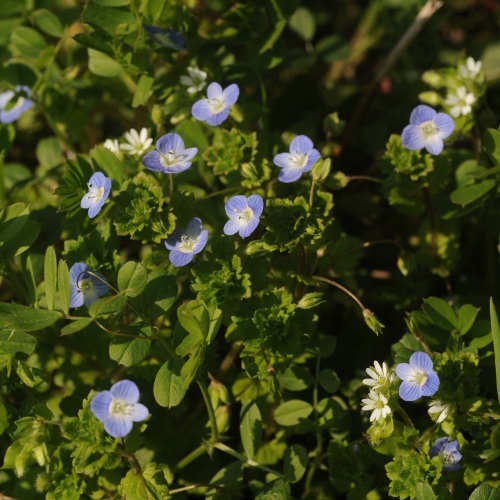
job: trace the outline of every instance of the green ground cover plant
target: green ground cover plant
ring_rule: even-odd
[[[0,499],[196,498],[317,499],[500,499],[500,267],[500,54],[498,5],[488,0],[311,0],[2,0],[0,8],[0,424]]]

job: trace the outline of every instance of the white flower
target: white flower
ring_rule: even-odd
[[[187,70],[189,76],[183,74],[180,78],[180,83],[188,87],[186,91],[190,94],[194,94],[202,90],[206,85],[207,73],[201,70],[196,66],[194,67],[188,67]]]
[[[467,93],[467,89],[463,86],[458,88],[455,95],[449,93],[444,103],[451,107],[450,114],[455,117],[464,116],[471,113],[472,109],[472,105],[476,100],[475,96],[471,93]]]
[[[120,144],[120,149],[127,151],[132,155],[141,155],[152,145],[153,139],[148,137],[148,132],[146,128],[142,128],[139,134],[135,129],[131,129],[130,131],[125,133],[125,139],[128,143]]]
[[[428,411],[429,415],[436,414],[440,414],[437,419],[435,423],[441,423],[446,419],[449,414],[451,409],[451,405],[442,403],[440,400],[435,400],[430,403]]]
[[[382,387],[389,383],[391,379],[387,365],[384,361],[381,367],[378,361],[374,361],[374,368],[370,367],[366,369],[367,374],[372,378],[363,379],[363,384],[370,386],[374,390]]]
[[[107,149],[118,155],[120,152],[120,147],[117,139],[108,139],[104,142],[103,146]]]
[[[372,411],[370,418],[371,423],[376,420],[383,419],[389,414],[391,413],[391,409],[388,405],[388,399],[382,394],[377,393],[373,391],[370,391],[368,397],[368,398],[362,400],[365,406],[361,407],[363,411]]]
[[[459,76],[465,79],[470,79],[472,80],[476,78],[480,72],[482,68],[482,61],[475,61],[472,57],[468,57],[465,65],[459,65],[458,70]]]

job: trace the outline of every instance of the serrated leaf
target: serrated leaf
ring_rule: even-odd
[[[181,375],[182,364],[178,361],[174,360],[168,360],[159,370],[155,378],[153,389],[155,399],[160,406],[171,408],[180,404],[186,394],[187,388]]]
[[[242,407],[240,417],[240,433],[244,451],[246,456],[251,459],[255,457],[260,445],[262,437],[262,419],[259,408],[255,402],[249,402]]]
[[[299,400],[289,400],[278,407],[275,412],[274,417],[277,423],[285,427],[294,426],[307,419],[312,412],[314,407],[305,401]]]
[[[46,298],[47,302],[47,306],[49,310],[53,310],[56,291],[57,281],[57,261],[55,251],[53,246],[48,246],[45,254],[44,267],[44,275]]]
[[[458,327],[457,319],[452,308],[448,303],[441,299],[436,297],[430,297],[424,300],[423,309],[430,319],[438,326],[449,331],[456,330]]]
[[[302,478],[306,470],[309,460],[307,451],[305,447],[299,444],[292,444],[286,451],[284,457],[283,473],[291,483],[296,483]]]
[[[120,292],[125,291],[125,294],[129,297],[135,297],[142,292],[147,284],[148,279],[146,269],[139,263],[130,261],[120,268],[117,281]]]
[[[51,325],[61,318],[61,312],[33,308],[16,304],[6,303],[0,303],[0,323],[5,328],[12,330],[17,330],[30,332],[43,329]]]

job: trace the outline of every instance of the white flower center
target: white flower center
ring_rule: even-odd
[[[219,99],[217,98],[213,98],[208,100],[209,105],[211,109],[212,113],[216,114],[221,112],[225,109],[226,105],[226,104],[223,98]]]
[[[294,168],[301,169],[303,169],[307,164],[309,157],[309,155],[307,154],[293,153],[291,162],[292,162]]]
[[[197,240],[189,238],[186,234],[181,236],[181,241],[178,247],[177,248],[178,250],[185,253],[189,253],[193,252],[194,245],[195,245]]]
[[[240,221],[248,222],[249,221],[254,217],[254,213],[252,209],[248,207],[241,211],[234,208],[234,212],[237,216]]]
[[[103,197],[105,193],[105,190],[103,186],[98,187],[94,186],[91,184],[89,184],[89,198],[93,199],[95,202],[99,202]]]
[[[89,292],[94,288],[90,279],[83,279],[79,281],[78,282],[78,291],[79,293],[83,293],[85,294]]]
[[[133,404],[126,403],[120,400],[114,399],[110,405],[109,412],[112,416],[117,417],[122,417],[128,418],[133,412]]]
[[[434,121],[425,121],[427,122],[423,122],[420,126],[420,129],[422,132],[424,136],[428,138],[433,136],[439,132],[439,128],[436,125]]]
[[[421,387],[425,384],[428,378],[428,374],[427,373],[422,371],[416,370],[410,379],[412,382]]]

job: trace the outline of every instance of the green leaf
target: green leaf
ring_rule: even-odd
[[[198,345],[194,353],[182,367],[181,372],[181,376],[183,377],[185,386],[188,387],[195,380],[202,365],[205,357],[206,349],[203,345]]]
[[[424,311],[434,324],[444,329],[451,331],[456,330],[458,327],[457,319],[452,308],[448,303],[441,299],[436,297],[431,297],[425,300],[424,299],[423,309]]]
[[[500,500],[500,490],[491,486],[487,484],[482,484],[475,489],[470,496],[468,500]]]
[[[63,312],[67,315],[69,314],[69,307],[71,290],[69,270],[66,261],[60,259],[58,267],[58,288],[60,300]]]
[[[111,179],[120,185],[124,183],[129,178],[123,164],[113,152],[103,147],[99,146],[90,151],[90,155],[96,167],[96,170],[105,172]]]
[[[285,389],[292,391],[301,391],[306,389],[312,385],[314,381],[313,377],[311,374],[310,370],[302,366],[292,365],[283,372],[278,374],[277,377],[279,381]]]
[[[281,479],[277,479],[265,484],[261,491],[255,498],[255,500],[290,500],[292,499],[290,487],[289,483]]]
[[[152,86],[154,82],[154,78],[143,74],[140,78],[136,88],[132,103],[132,107],[135,108],[142,105],[146,104],[149,98]]]
[[[283,473],[291,483],[296,483],[302,478],[306,470],[309,460],[307,451],[305,447],[299,444],[294,444],[287,448],[284,458]]]
[[[255,402],[249,402],[242,406],[240,417],[240,433],[244,451],[246,456],[251,459],[255,457],[261,443],[263,426],[262,428],[262,419],[259,408]]]
[[[480,309],[468,304],[465,304],[460,308],[458,316],[458,329],[463,336],[471,329],[474,324],[477,315]]]
[[[49,246],[46,251],[44,263],[44,275],[46,298],[47,302],[47,306],[49,310],[54,310],[54,301],[56,292],[57,280],[57,261],[55,251],[53,246]]]
[[[325,180],[328,176],[330,172],[331,166],[331,161],[330,157],[325,159],[321,159],[317,161],[314,165],[312,170],[312,174],[316,181],[320,181]]]
[[[483,136],[483,145],[486,152],[490,158],[493,163],[497,165],[500,164],[500,131],[492,128],[486,130]]]
[[[129,470],[126,475],[121,481],[118,490],[120,498],[125,498],[137,500],[162,499],[170,498],[168,486],[164,471],[156,463],[152,462],[145,466],[139,475],[135,470]]]
[[[178,308],[177,313],[179,321],[184,329],[188,332],[195,335],[200,336],[204,339],[207,337],[210,326],[210,319],[207,308],[203,302],[199,300],[195,300],[184,303],[181,307]]]
[[[8,427],[8,417],[7,410],[4,404],[0,402],[0,434],[1,436]]]
[[[58,17],[48,10],[46,9],[39,9],[33,12],[32,17],[33,22],[45,33],[54,37],[58,38],[62,36],[64,31],[64,28],[60,21]]]
[[[3,327],[11,330],[32,331],[40,330],[51,325],[61,318],[61,312],[33,308],[16,304],[6,303],[0,303],[0,323]]]
[[[497,392],[499,403],[500,401],[500,325],[498,319],[497,314],[494,303],[492,298],[490,298],[490,310],[491,326],[494,349],[494,358],[495,362],[496,380]]]
[[[113,337],[110,344],[109,351],[110,358],[118,363],[127,367],[138,364],[148,355],[151,343],[151,339],[147,338],[153,335],[152,328],[148,326],[142,327],[135,325],[130,325],[129,327],[123,328],[119,332],[129,335],[137,335],[137,338],[133,338],[118,336]]]
[[[23,353],[29,355],[34,352],[37,344],[37,339],[33,336],[23,332],[14,332],[7,330],[0,330],[0,355],[14,356],[18,353]]]
[[[116,315],[121,313],[125,307],[127,303],[127,298],[124,294],[120,294],[114,296],[102,298],[91,304],[89,310],[89,314],[92,318],[96,318],[111,315]]]
[[[88,318],[84,317],[86,318],[79,319],[68,324],[64,326],[61,330],[61,334],[62,336],[66,335],[70,335],[80,331],[85,328],[93,322],[93,318]]]
[[[90,71],[96,75],[99,76],[108,78],[120,76],[124,71],[122,67],[119,62],[103,53],[94,49],[88,48],[89,65],[88,66]]]
[[[147,284],[148,279],[146,271],[142,265],[134,261],[130,261],[121,267],[118,273],[118,287],[120,292],[124,292],[129,297],[135,297],[143,291]]]
[[[177,279],[173,275],[169,275],[164,271],[160,270],[151,272],[149,275],[147,284],[140,296],[141,307],[145,315],[150,319],[154,319],[166,313],[174,303],[177,297],[178,289]]]
[[[277,423],[285,427],[294,426],[307,419],[314,409],[311,404],[301,400],[288,400],[277,408],[274,416]]]
[[[60,145],[58,141],[55,137],[50,137],[41,140],[37,143],[36,153],[37,158],[41,166],[45,168],[50,169],[62,164],[64,162],[63,153]]]
[[[289,19],[289,24],[290,28],[294,31],[306,42],[310,42],[314,36],[316,29],[316,24],[314,16],[312,12],[308,8],[304,7],[299,7]]]
[[[420,482],[416,484],[415,492],[416,496],[415,495],[416,500],[434,500],[437,498],[434,492],[429,484],[425,482]]]
[[[28,255],[25,260],[22,269],[24,280],[26,286],[28,297],[28,301],[30,305],[37,307],[37,298],[36,281],[33,269],[32,261],[30,256]]]
[[[333,370],[329,369],[323,369],[319,375],[319,383],[327,392],[331,393],[335,393],[339,389],[340,385],[340,380],[337,374]]]
[[[29,209],[28,205],[21,203],[16,203],[11,205],[4,210],[0,212],[0,242],[6,242],[18,234],[24,227],[29,217]]]
[[[450,198],[452,202],[459,205],[463,207],[469,204],[474,202],[482,197],[491,190],[497,185],[496,180],[488,179],[472,185],[461,187],[455,190],[451,193]]]
[[[0,259],[9,259],[21,254],[30,248],[30,247],[37,239],[40,232],[40,224],[34,220],[28,219],[25,224],[22,230],[15,235],[2,245],[0,245]]]
[[[30,59],[37,59],[43,50],[47,48],[47,44],[42,35],[35,30],[24,26],[20,26],[13,29],[10,40],[10,47],[14,55]]]
[[[100,5],[110,7],[117,7],[129,5],[130,1],[131,0],[91,0],[92,2],[97,4]]]
[[[182,364],[178,361],[174,360],[170,360],[161,367],[156,376],[153,388],[154,396],[158,404],[161,406],[169,408],[175,407],[181,403],[186,393],[187,388],[184,382],[184,378],[180,375],[182,367]]]
[[[206,337],[206,341],[207,345],[211,344],[215,338],[219,330],[222,323],[222,311],[217,308],[210,308],[209,311],[210,319],[210,323],[209,330]]]
[[[82,14],[82,21],[92,26],[101,30],[114,37],[121,34],[131,33],[137,30],[137,19],[128,11],[111,7],[100,5],[96,2],[90,0],[87,4]]]

